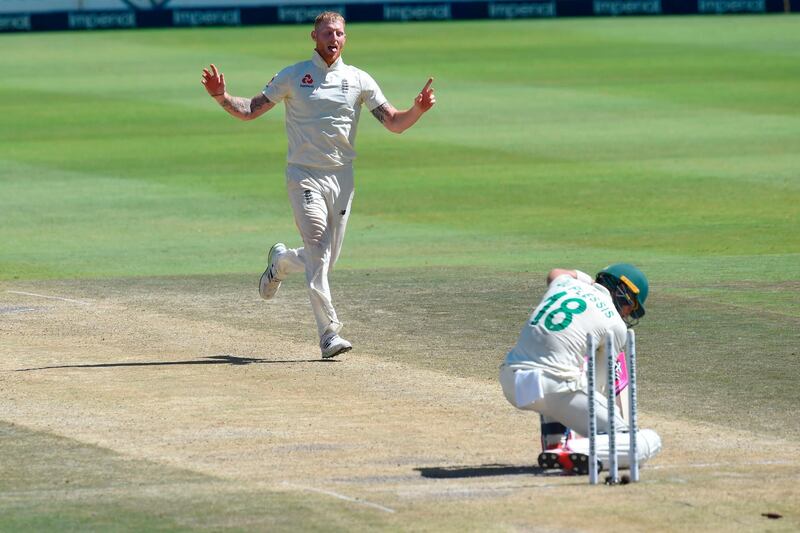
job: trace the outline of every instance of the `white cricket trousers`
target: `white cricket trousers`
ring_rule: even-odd
[[[506,399],[517,409],[536,411],[548,419],[557,421],[584,437],[588,435],[588,416],[589,398],[586,390],[573,390],[567,382],[552,377],[542,371],[515,369],[502,364],[499,377]],[[608,411],[606,397],[598,391],[596,395],[596,413],[598,433],[596,442],[598,458],[603,462],[603,468],[609,468],[609,451],[607,430],[608,424]],[[661,439],[655,431],[641,428],[637,433],[637,456],[641,464],[658,454],[661,449]],[[629,439],[627,422],[615,414],[616,446],[620,468],[629,468]],[[573,451],[588,455],[589,446],[587,438],[571,439],[568,444]]]
[[[288,164],[286,171],[287,192],[293,209],[295,221],[303,241],[304,247],[289,250],[278,259],[278,277],[283,278],[292,273],[305,272],[311,304],[320,338],[329,333],[338,333],[342,327],[334,309],[328,280],[328,276],[340,253],[354,193],[353,170],[351,165],[332,168],[319,168]]]

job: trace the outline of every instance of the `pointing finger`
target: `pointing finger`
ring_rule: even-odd
[[[434,80],[434,78],[430,77],[432,78],[429,78],[426,84],[423,88],[421,92],[425,92],[429,89],[431,85]]]

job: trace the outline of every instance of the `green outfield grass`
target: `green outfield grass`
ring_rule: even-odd
[[[413,249],[414,263],[538,270],[565,261],[587,268],[621,257],[648,264],[658,277],[684,281],[762,279],[784,280],[797,278],[800,129],[800,23],[798,17],[738,17],[388,25],[351,25],[345,59],[370,71],[396,106],[406,106],[429,74],[435,76],[440,103],[419,127],[397,138],[365,115],[360,132],[355,213],[342,268],[406,266]],[[199,69],[212,60],[223,69],[234,94],[255,95],[275,71],[310,54],[311,44],[299,27],[3,36],[0,132],[0,278],[9,279],[249,272],[261,262],[260,251],[277,237],[288,239],[294,231],[282,181],[286,142],[280,109],[253,123],[240,123],[221,112],[199,86]]]
[[[494,379],[496,368],[542,290],[548,269],[567,266],[591,272],[620,259],[641,265],[652,281],[649,311],[640,328],[643,409],[794,438],[800,436],[797,358],[800,284],[800,17],[687,17],[349,25],[345,61],[371,72],[395,107],[407,107],[429,76],[434,76],[438,105],[416,127],[400,136],[388,133],[365,111],[359,130],[355,204],[334,287],[340,312],[365,347],[398,360],[460,376]],[[200,83],[201,68],[214,61],[226,75],[229,93],[254,96],[282,66],[309,58],[312,48],[307,27],[95,32],[0,35],[0,283],[148,278],[186,283],[191,276],[211,284],[260,275],[268,248],[275,240],[300,245],[284,187],[285,138],[282,107],[251,123],[230,118],[206,95]],[[191,529],[196,512],[214,514],[213,497],[203,492],[179,510],[156,507],[157,516],[148,511],[150,493],[143,489],[133,505],[111,497],[110,508],[131,513],[133,528]],[[112,518],[106,505],[82,508],[70,500],[44,513],[23,505],[0,521],[0,529],[55,529],[59,515],[74,529],[88,522],[102,529]],[[53,438],[0,422],[0,432],[28,442],[28,449],[92,455],[126,478],[125,465],[91,448],[73,448]],[[265,497],[278,508],[268,520],[281,520],[280,508],[305,513],[302,500],[266,494],[249,495],[240,505],[248,513]],[[47,472],[26,482],[4,481],[3,491],[52,490]],[[208,481],[176,469],[163,474],[169,483],[189,485]],[[161,479],[149,465],[136,483],[146,487]],[[324,509],[317,509],[308,527],[326,529]],[[92,479],[89,489],[102,491],[105,481]],[[6,442],[2,454],[20,453]],[[290,327],[287,336],[309,337]]]

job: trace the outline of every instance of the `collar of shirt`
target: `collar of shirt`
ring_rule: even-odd
[[[611,298],[611,294],[609,290],[604,286],[598,283],[593,283],[592,286],[610,298]]]
[[[341,56],[330,66],[328,66],[324,59],[320,55],[315,49],[311,59],[314,65],[324,70],[334,70],[338,69],[344,65]]]

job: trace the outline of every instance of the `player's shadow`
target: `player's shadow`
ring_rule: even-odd
[[[498,464],[488,464],[475,466],[422,467],[413,469],[418,471],[422,477],[432,479],[445,479],[466,478],[499,476],[522,475],[547,476],[559,476],[564,474],[557,470],[546,470],[538,466],[522,466]]]
[[[216,355],[193,360],[175,361],[133,362],[108,363],[61,365],[56,365],[31,368],[17,369],[16,371],[20,372],[55,369],[78,368],[104,368],[127,367],[172,366],[179,365],[208,365],[221,364],[238,365],[261,364],[287,364],[310,363],[335,363],[339,361],[335,359],[287,359],[283,360],[243,357],[231,355]]]

